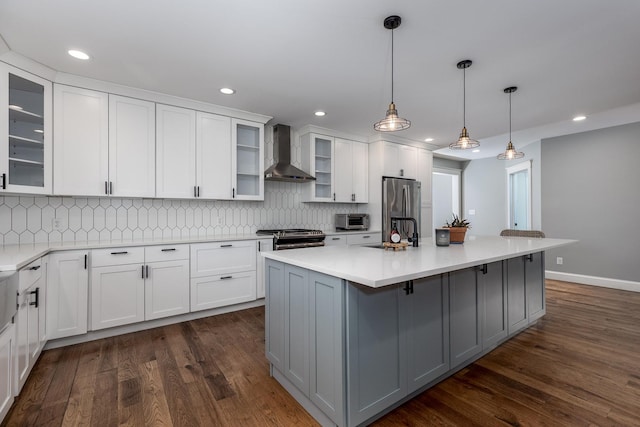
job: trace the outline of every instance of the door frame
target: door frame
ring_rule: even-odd
[[[506,225],[507,229],[511,228],[511,182],[510,177],[511,175],[526,169],[528,178],[527,183],[527,188],[528,192],[527,197],[527,202],[528,228],[531,229],[533,223],[532,212],[532,159],[531,159],[506,168],[505,167],[506,173],[506,210],[507,208]]]
[[[457,176],[458,185],[457,188],[457,203],[458,207],[457,212],[452,212],[462,218],[462,170],[453,168],[441,167],[432,167],[432,193],[433,191],[433,185],[434,181],[433,176],[435,174],[441,174],[448,175]],[[442,224],[438,225],[434,224],[433,223],[435,217],[432,216],[432,224],[433,228],[438,228],[442,226]],[[433,197],[432,198],[432,212],[434,212]]]

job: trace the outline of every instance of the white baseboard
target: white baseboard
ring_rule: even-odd
[[[553,271],[546,270],[545,274],[547,279],[564,281],[609,288],[629,291],[640,292],[640,282],[622,280],[600,277]]]

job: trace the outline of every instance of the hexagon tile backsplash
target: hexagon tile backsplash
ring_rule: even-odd
[[[36,196],[0,196],[0,245],[56,242],[115,241],[136,238],[173,238],[219,236],[250,233],[262,228],[307,228],[330,230],[334,228],[334,213],[356,212],[361,205],[341,204],[301,203],[303,188],[302,184],[282,182],[265,182],[265,202],[149,199],[56,197]]]

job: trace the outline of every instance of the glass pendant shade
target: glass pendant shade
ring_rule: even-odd
[[[374,124],[374,128],[376,131],[380,131],[384,132],[389,131],[397,131],[406,129],[410,127],[411,123],[409,120],[399,117],[394,103],[393,102],[389,105],[389,109],[387,110],[385,118],[379,121]]]
[[[455,150],[462,150],[476,148],[480,146],[480,143],[476,140],[470,138],[468,131],[466,127],[466,69],[472,65],[472,60],[464,60],[457,63],[457,68],[463,70],[463,127],[459,137],[457,141],[450,144],[448,149]]]
[[[510,160],[522,158],[526,154],[517,151],[512,143],[511,138],[512,129],[511,126],[512,121],[511,116],[511,94],[517,90],[517,87],[509,87],[504,89],[505,93],[509,94],[509,141],[505,151],[497,156],[497,159],[502,160]]]
[[[398,131],[407,129],[411,126],[411,122],[409,120],[399,117],[393,98],[394,93],[393,52],[393,30],[399,26],[401,22],[401,17],[394,15],[387,17],[384,21],[384,27],[391,30],[392,36],[391,84],[391,102],[387,111],[384,119],[374,123],[374,128],[376,131],[387,132]]]

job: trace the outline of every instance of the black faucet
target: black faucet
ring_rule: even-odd
[[[410,217],[391,217],[392,222],[393,221],[412,221],[414,228],[413,226],[412,245],[413,247],[417,247],[419,246],[418,231],[417,233],[418,227],[417,221],[414,218]]]

